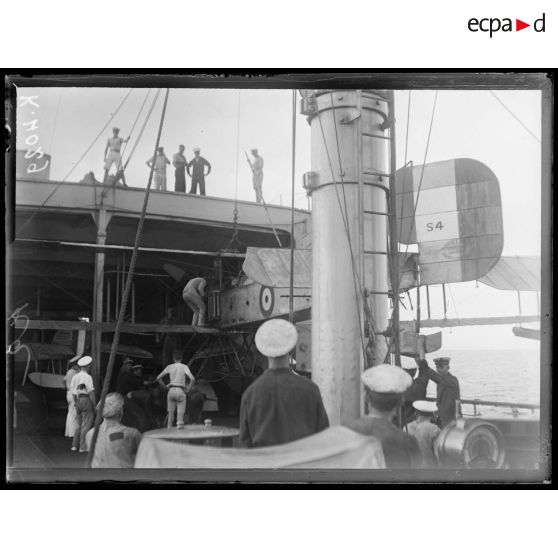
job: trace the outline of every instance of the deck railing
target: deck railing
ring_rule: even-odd
[[[480,415],[477,411],[477,407],[482,406],[488,406],[504,408],[511,408],[513,416],[518,414],[519,409],[529,409],[533,415],[536,410],[540,409],[540,405],[536,404],[511,402],[494,401],[477,399],[461,399],[461,405],[473,405],[473,412],[474,416]],[[427,401],[436,401],[436,398],[432,397],[427,397]]]

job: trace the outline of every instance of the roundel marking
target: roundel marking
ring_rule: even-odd
[[[259,299],[260,309],[264,317],[268,318],[272,314],[274,306],[274,290],[268,287],[262,286],[260,291],[260,295]]]

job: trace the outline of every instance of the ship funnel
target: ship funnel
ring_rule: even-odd
[[[389,194],[389,137],[386,131],[389,119],[387,95],[380,91],[362,91],[304,90],[301,102],[301,113],[306,115],[311,128],[311,171],[304,175],[304,184],[312,199],[312,379],[319,386],[331,425],[346,424],[360,416],[363,410],[363,398],[360,375],[367,366],[383,362],[388,349],[385,338],[378,334],[386,330],[388,323],[388,241],[387,198]]]

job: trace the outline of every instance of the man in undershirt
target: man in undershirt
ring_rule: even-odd
[[[193,386],[195,379],[188,366],[182,363],[183,353],[179,350],[173,351],[173,364],[168,365],[154,380],[164,387],[167,387],[162,380],[164,376],[168,375],[170,379],[168,386],[169,390],[167,396],[167,409],[168,413],[167,422],[167,427],[172,428],[174,421],[175,412],[177,412],[177,428],[180,429],[184,427],[184,418],[186,407],[187,394]]]
[[[115,127],[113,129],[113,137],[109,138],[105,147],[104,158],[105,163],[104,167],[105,171],[103,182],[107,182],[109,172],[113,164],[116,166],[116,175],[117,179],[122,179],[123,185],[126,186],[124,171],[122,164],[121,148],[124,143],[128,142],[130,138],[124,139],[119,136],[119,128]]]

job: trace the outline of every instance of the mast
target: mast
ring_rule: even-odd
[[[325,407],[332,425],[345,424],[361,415],[363,404],[360,376],[366,366],[383,362],[387,351],[387,345],[380,333],[386,330],[388,319],[388,216],[389,176],[388,149],[389,137],[386,133],[389,112],[386,92],[360,91],[304,90],[300,111],[306,115],[311,127],[311,171],[304,175],[305,186],[312,196],[312,255],[313,259],[312,310],[312,378],[320,388]]]

